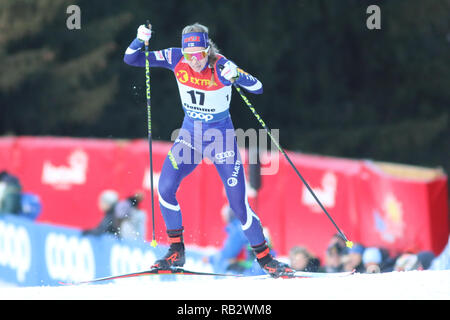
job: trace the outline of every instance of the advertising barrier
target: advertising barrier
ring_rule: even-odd
[[[80,232],[74,228],[56,227],[51,225],[33,222],[25,218],[21,218],[11,215],[0,215],[0,280],[7,283],[25,286],[59,285],[59,282],[76,282],[101,277],[145,270],[149,268],[157,258],[163,255],[167,250],[167,246],[161,245],[155,248],[142,241],[129,241],[119,240],[107,235],[97,236],[81,236]],[[202,262],[202,258],[207,252],[194,248],[189,248],[186,258],[186,266],[190,266],[199,271],[212,271],[212,267]],[[141,283],[147,281],[165,281],[176,280],[176,276],[154,277],[149,276],[133,279]]]
[[[384,247],[394,253],[409,250],[432,250],[437,254],[444,248],[449,234],[448,207],[448,178],[441,170],[397,165],[386,165],[370,161],[345,159],[289,152],[290,157],[342,231],[354,242]],[[80,229],[94,228],[104,217],[97,204],[99,196],[104,189],[115,189],[123,199],[140,190],[145,196],[139,207],[147,212],[147,229],[151,233],[149,162],[148,142],[144,139],[130,140],[42,137],[0,138],[0,170],[6,170],[20,178],[24,191],[38,194],[42,202],[42,212],[38,218],[38,222]],[[277,154],[266,153],[262,157],[262,176],[259,192],[248,187],[249,202],[269,232],[274,247],[279,254],[287,255],[290,248],[296,245],[305,246],[322,260],[329,240],[337,232],[285,159]],[[186,245],[220,246],[225,236],[221,212],[227,201],[222,183],[214,166],[204,160],[194,172],[184,179],[176,195],[182,211]],[[172,144],[168,142],[153,141],[153,154],[156,236],[158,243],[166,244],[165,226],[159,209],[157,186],[163,162]],[[244,169],[248,179],[248,156],[246,150],[241,150]],[[152,239],[149,232],[146,239]]]

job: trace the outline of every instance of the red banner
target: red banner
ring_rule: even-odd
[[[20,179],[25,191],[30,191],[38,194],[42,200],[43,211],[40,217],[40,221],[69,226],[74,226],[82,228],[92,227],[100,221],[103,215],[97,207],[97,200],[99,195],[103,190],[114,186],[115,175],[118,153],[117,143],[110,140],[102,140],[59,138],[32,138],[24,137],[17,139],[16,148],[18,155],[14,164],[14,172]]]
[[[443,177],[428,181],[414,179],[398,178],[388,175],[379,170],[375,164],[369,162],[365,162],[361,173],[356,181],[358,193],[361,197],[356,203],[359,213],[359,229],[364,231],[359,234],[360,241],[367,245],[380,245],[390,249],[394,252],[428,250],[439,252],[448,237],[447,202],[447,179]]]
[[[355,212],[353,182],[361,167],[360,162],[348,160],[295,154],[291,154],[290,158],[334,221],[349,239],[356,239],[357,212]],[[282,184],[284,187],[283,196],[281,200],[283,209],[285,213],[285,227],[283,231],[286,243],[285,252],[295,244],[306,246],[317,255],[322,257],[326,249],[328,242],[337,231],[309,191],[288,163],[283,158],[281,175],[283,180]]]
[[[14,170],[13,165],[16,161],[15,158],[16,152],[13,151],[15,150],[14,146],[16,139],[17,138],[5,137],[4,138],[0,138],[0,171],[4,170],[9,171],[10,171]]]

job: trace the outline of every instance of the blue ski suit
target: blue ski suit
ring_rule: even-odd
[[[184,58],[181,48],[170,48],[162,50],[149,52],[149,67],[162,67],[173,71],[177,82],[182,106],[185,113],[184,121],[177,137],[163,164],[158,186],[158,192],[160,208],[166,225],[167,230],[179,230],[183,228],[181,210],[176,197],[176,193],[182,180],[194,170],[204,157],[208,157],[214,164],[223,183],[230,206],[241,223],[244,233],[252,246],[259,245],[265,242],[260,220],[248,204],[243,164],[239,153],[232,121],[230,117],[229,109],[232,91],[232,83],[221,76],[219,66],[224,65],[228,60],[223,56],[219,55],[214,65],[207,64],[201,72],[194,72]],[[145,54],[142,50],[143,43],[137,37],[128,47],[124,56],[125,63],[139,67],[145,67]],[[239,77],[235,82],[241,87],[252,93],[258,94],[262,93],[262,83],[257,79],[239,68]]]

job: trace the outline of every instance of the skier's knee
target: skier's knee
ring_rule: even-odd
[[[246,208],[245,206],[230,206],[233,211],[235,217],[238,218],[242,225],[244,225],[247,219],[247,215]]]
[[[169,201],[173,199],[175,196],[176,191],[171,183],[167,181],[162,181],[162,179],[160,179],[158,185],[158,193],[159,197],[165,200],[165,201]]]

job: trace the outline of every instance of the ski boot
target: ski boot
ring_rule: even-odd
[[[176,230],[167,230],[170,246],[168,251],[164,257],[156,261],[150,268],[165,269],[169,269],[173,267],[182,267],[185,263],[185,248],[183,240],[183,228]]]
[[[258,246],[252,247],[255,252],[257,260],[262,269],[273,278],[284,277],[290,278],[294,276],[294,270],[290,268],[287,264],[280,262],[273,258],[270,253],[270,249],[265,242],[263,244]]]

